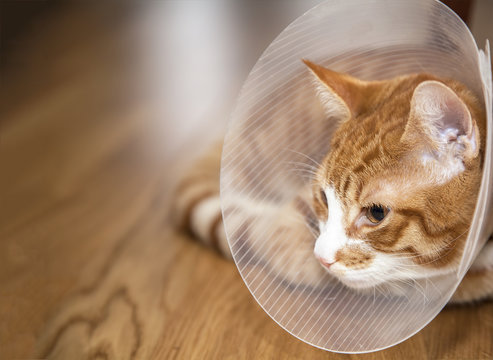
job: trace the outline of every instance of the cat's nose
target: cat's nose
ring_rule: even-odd
[[[338,261],[336,260],[335,260],[331,262],[321,257],[319,257],[317,256],[318,261],[325,267],[328,269],[334,264]]]

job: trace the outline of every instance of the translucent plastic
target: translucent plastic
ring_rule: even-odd
[[[489,49],[480,52],[466,25],[449,9],[438,1],[330,0],[312,9],[290,24],[265,51],[246,80],[230,123],[224,145],[221,175],[221,197],[225,227],[233,256],[244,281],[259,304],[278,324],[298,338],[317,347],[331,351],[351,353],[367,352],[385,348],[407,339],[431,321],[448,301],[493,228],[487,220],[491,217],[491,196],[492,106]],[[427,72],[461,81],[477,94],[487,108],[487,143],[483,177],[474,217],[459,271],[448,275],[417,281],[406,289],[406,296],[361,294],[325,278],[309,286],[302,281],[283,278],[283,271],[304,274],[303,266],[312,266],[313,259],[308,257],[296,264],[277,258],[269,248],[276,236],[286,236],[275,229],[275,223],[282,208],[293,200],[308,180],[292,169],[319,160],[327,153],[331,136],[336,125],[327,121],[315,95],[306,67],[300,62],[303,58],[364,79],[384,79],[407,73]],[[299,246],[306,246],[304,253],[312,254],[313,242],[305,241]]]

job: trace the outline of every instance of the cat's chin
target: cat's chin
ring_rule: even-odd
[[[346,286],[352,289],[362,291],[368,289],[372,289],[377,286],[384,284],[385,282],[384,280],[378,281],[375,277],[369,278],[366,276],[357,276],[356,274],[352,274],[348,275],[343,273],[345,272],[334,271],[324,268],[325,272],[329,274],[333,278],[337,279],[341,283]]]
[[[367,281],[369,280],[357,279],[338,279],[342,284],[354,291],[360,293],[364,295],[369,295],[374,296],[376,291],[377,294],[381,294],[386,297],[391,296],[401,296],[406,295],[406,290],[401,286],[395,287],[392,281],[372,282]]]
[[[383,284],[385,282],[370,282],[366,279],[344,278],[342,278],[338,277],[338,280],[346,286],[353,289],[361,291],[372,289],[376,286]]]

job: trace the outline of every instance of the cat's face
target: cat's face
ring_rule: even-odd
[[[474,209],[481,176],[482,141],[484,114],[474,98],[462,85],[452,81],[440,81],[427,74],[407,76],[381,82],[365,82],[327,70],[310,62],[306,62],[314,74],[329,117],[337,118],[340,124],[331,141],[331,149],[319,168],[313,184],[314,208],[319,221],[320,233],[313,252],[323,267],[342,282],[352,288],[367,288],[389,281],[402,281],[447,273],[457,268]]]

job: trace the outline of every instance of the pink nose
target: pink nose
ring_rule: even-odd
[[[334,264],[338,261],[329,262],[326,260],[322,258],[317,256],[317,258],[322,265],[328,269]]]

